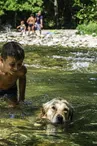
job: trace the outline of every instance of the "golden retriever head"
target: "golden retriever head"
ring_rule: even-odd
[[[44,104],[43,105],[42,114],[42,118],[46,118],[47,119],[52,123],[57,124],[61,124],[67,122],[71,122],[72,120],[73,113],[73,109],[72,107],[66,100],[62,99],[52,99],[52,100]]]

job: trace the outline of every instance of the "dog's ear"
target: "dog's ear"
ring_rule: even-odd
[[[71,123],[73,119],[73,107],[70,106],[69,109],[68,119]]]
[[[45,115],[45,111],[43,107],[42,107],[41,111],[43,116]]]
[[[73,118],[73,109],[72,105],[68,102],[66,101],[68,100],[63,100],[63,101],[67,106],[69,109],[68,117],[68,121],[72,122]]]
[[[44,118],[45,116],[45,111],[43,107],[41,109],[40,118]]]

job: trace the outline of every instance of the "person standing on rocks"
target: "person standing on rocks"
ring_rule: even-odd
[[[35,30],[38,30],[40,33],[41,35],[41,30],[43,27],[43,17],[41,13],[41,11],[39,11],[36,16],[35,19]]]
[[[32,13],[28,19],[27,18],[28,29],[29,35],[31,31],[32,32],[34,33],[35,21],[34,15]]]

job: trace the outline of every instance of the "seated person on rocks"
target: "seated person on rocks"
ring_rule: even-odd
[[[26,31],[26,26],[23,20],[21,21],[19,26],[17,26],[17,28],[21,33],[25,33]]]
[[[25,58],[24,50],[20,44],[12,41],[13,42],[8,42],[3,45],[0,58],[0,97],[4,98],[8,103],[10,107],[15,107],[19,102],[23,102],[25,98],[26,79],[26,74],[27,70],[25,66],[23,64],[24,56]]]

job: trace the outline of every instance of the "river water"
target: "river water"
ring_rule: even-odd
[[[25,103],[21,103],[21,106],[17,107],[16,109],[12,109],[8,108],[6,102],[2,99],[0,99],[0,145],[5,146],[48,146],[91,146],[97,146],[97,129],[96,131],[97,125],[97,90],[97,53],[96,49],[80,48],[73,48],[51,47],[45,47],[25,46],[25,52],[26,56],[24,62],[28,69],[27,76],[26,98]],[[41,112],[41,108],[42,104],[52,99],[59,97],[63,98],[67,100],[71,103],[74,108],[74,114],[73,121],[70,125],[67,132],[64,127],[60,125],[56,125],[56,126],[46,122],[39,119],[39,115]]]

